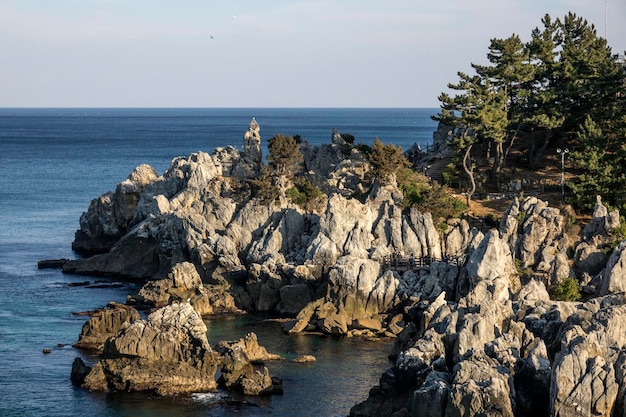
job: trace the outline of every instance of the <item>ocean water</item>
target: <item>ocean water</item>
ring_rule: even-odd
[[[149,163],[161,174],[168,166],[172,158],[201,150],[210,152],[217,147],[231,145],[241,148],[242,138],[253,116],[259,122],[263,143],[277,133],[299,135],[313,144],[330,143],[332,128],[354,135],[357,142],[371,144],[374,138],[407,148],[416,143],[424,147],[431,142],[436,123],[429,118],[437,109],[0,109],[0,416],[332,416],[346,416],[351,406],[365,399],[370,388],[389,365],[387,357],[392,342],[366,342],[361,340],[282,334],[278,323],[255,317],[207,320],[209,341],[234,340],[253,330],[269,351],[291,358],[303,354],[314,354],[318,360],[313,364],[297,364],[287,361],[268,363],[270,373],[284,379],[284,395],[267,398],[241,398],[222,392],[173,398],[156,398],[146,395],[122,393],[91,393],[72,386],[69,378],[72,362],[77,356],[92,364],[96,359],[73,348],[86,317],[72,314],[104,306],[109,301],[125,302],[126,295],[138,290],[135,284],[112,279],[66,275],[57,270],[37,270],[37,260],[76,257],[70,246],[81,214],[87,208],[90,200],[114,188],[139,164]],[[231,400],[246,400],[244,406]],[[87,281],[92,285],[71,285]]]

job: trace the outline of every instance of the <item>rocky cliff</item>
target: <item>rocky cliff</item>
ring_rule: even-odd
[[[316,312],[305,325],[326,332],[344,334],[362,326],[363,320],[372,319],[385,326],[389,323],[385,314],[401,304],[398,290],[415,284],[404,280],[398,273],[382,268],[382,260],[393,253],[438,259],[464,253],[475,234],[463,220],[441,235],[429,213],[402,209],[402,194],[394,184],[383,186],[373,183],[364,201],[348,197],[371,181],[364,179],[368,169],[366,157],[355,148],[348,151],[340,135],[333,135],[335,143],[314,147],[302,142],[300,150],[305,157],[301,173],[328,193],[327,203],[317,211],[307,211],[288,201],[270,204],[254,195],[248,176],[259,172],[259,125],[254,120],[244,136],[245,153],[231,147],[217,150],[211,155],[202,152],[174,159],[166,172],[159,177],[150,166],[141,165],[113,191],[93,200],[81,219],[73,247],[94,256],[65,263],[63,270],[67,273],[113,275],[148,281],[140,293],[131,297],[131,302],[153,308],[163,306],[174,300],[188,300],[202,313],[245,311],[275,312],[295,316],[310,303],[325,298],[333,307],[339,326],[325,324]]]
[[[397,339],[395,365],[382,375],[379,386],[373,388],[368,399],[351,410],[351,416],[468,416],[479,415],[502,416],[608,416],[623,415],[626,384],[623,371],[626,334],[622,326],[626,298],[622,289],[626,276],[621,271],[621,259],[626,248],[623,243],[618,245],[587,288],[587,301],[552,301],[546,288],[566,279],[587,274],[585,260],[578,257],[571,259],[566,255],[580,253],[583,246],[589,255],[600,252],[608,239],[610,229],[606,225],[615,223],[619,217],[616,213],[609,214],[599,201],[591,225],[603,225],[589,234],[589,227],[574,241],[567,231],[563,214],[534,198],[514,201],[503,217],[499,230],[490,230],[475,248],[470,248],[468,258],[449,288],[456,290],[454,298],[445,291],[433,293],[408,310],[410,324]]]

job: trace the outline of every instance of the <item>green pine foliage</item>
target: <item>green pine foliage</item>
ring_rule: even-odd
[[[368,155],[368,159],[371,166],[373,175],[378,179],[381,184],[387,184],[396,173],[400,169],[410,166],[410,164],[402,153],[402,148],[399,146],[397,147],[392,144],[383,144],[379,138],[375,138],[373,144],[371,152]]]
[[[440,112],[433,118],[454,129],[455,134],[450,143],[458,152],[461,167],[470,184],[470,196],[475,190],[474,154],[483,153],[481,161],[490,161],[492,178],[498,180],[501,167],[507,166],[507,158],[514,145],[526,154],[528,168],[537,169],[550,146],[566,146],[572,151],[570,159],[578,177],[571,187],[575,202],[579,208],[591,209],[597,194],[603,195],[603,200],[618,208],[626,209],[626,186],[626,92],[626,66],[617,62],[605,38],[598,36],[595,27],[571,12],[561,19],[553,19],[547,14],[541,21],[542,25],[531,31],[529,40],[525,43],[516,33],[505,39],[492,38],[487,55],[489,63],[485,65],[472,64],[475,75],[458,72],[459,82],[447,84],[454,94],[443,93],[439,96]]]
[[[298,205],[303,209],[310,212],[316,211],[322,208],[326,204],[327,198],[325,194],[318,188],[314,186],[311,182],[299,176],[294,182],[294,186],[290,188],[286,191],[286,195],[293,203]]]
[[[552,289],[551,296],[553,300],[560,301],[578,301],[581,299],[580,286],[577,280],[573,278],[567,278]]]
[[[278,134],[268,140],[268,146],[269,154],[267,157],[268,164],[273,175],[291,177],[299,171],[303,160],[303,156],[299,150],[298,143],[294,137],[280,134]]]

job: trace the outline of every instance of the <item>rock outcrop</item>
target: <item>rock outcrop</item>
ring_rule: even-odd
[[[208,285],[203,284],[194,264],[190,262],[182,262],[174,266],[166,278],[157,280],[151,280],[144,284],[136,296],[129,296],[129,304],[136,304],[149,309],[160,308],[176,302],[188,302],[201,316],[216,314],[240,314],[241,310],[236,307],[234,297],[220,286]]]
[[[262,363],[266,361],[281,359],[279,355],[268,353],[266,349],[258,344],[257,337],[255,333],[250,333],[241,339],[233,342],[220,342],[214,349],[220,354],[222,363],[221,374],[218,383],[227,388],[236,390],[246,395],[261,395],[282,394],[282,383],[279,379],[271,377],[267,368]]]
[[[190,304],[186,303],[176,303],[162,308],[150,314],[146,320],[137,320],[122,329],[115,335],[106,340],[102,357],[84,376],[84,380],[75,379],[85,389],[100,391],[134,391],[153,392],[159,395],[173,395],[183,393],[212,391],[216,389],[215,373],[219,364],[219,358],[210,346],[206,336],[206,326]],[[84,364],[79,360],[74,363],[73,375],[80,375]]]
[[[147,165],[139,168],[113,192],[93,201],[82,219],[75,243],[85,251],[97,246],[109,248],[107,252],[65,263],[63,270],[68,273],[120,276],[147,282],[139,293],[128,301],[150,308],[157,308],[172,302],[189,300],[201,314],[238,311],[275,312],[295,316],[309,304],[325,296],[335,309],[332,318],[317,315],[309,320],[322,332],[342,334],[354,329],[363,330],[363,323],[373,320],[375,332],[383,334],[388,330],[386,312],[399,305],[398,289],[403,288],[405,298],[411,296],[402,277],[381,267],[384,259],[394,253],[440,260],[448,256],[461,256],[477,237],[464,220],[453,226],[443,241],[429,213],[402,210],[403,196],[395,184],[383,186],[374,182],[365,202],[346,197],[348,184],[363,184],[367,165],[361,153],[338,142],[318,148],[301,144],[307,176],[331,194],[321,212],[307,212],[295,205],[280,206],[266,203],[254,197],[249,184],[234,174],[238,165],[255,163],[259,125],[253,120],[246,135],[243,155],[230,148],[218,149],[211,155],[202,152],[174,159],[166,173],[158,177]]]
[[[566,278],[577,278],[575,268],[570,268],[567,253],[582,243],[599,235],[582,233],[578,243],[570,242],[558,212],[535,199],[515,200],[502,220],[499,232],[491,231],[476,246],[470,245],[467,262],[460,268],[455,281],[447,277],[445,288],[456,290],[456,298],[445,294],[443,280],[438,279],[438,291],[422,291],[419,301],[409,312],[410,324],[397,339],[395,365],[381,377],[380,385],[373,388],[367,401],[352,407],[351,416],[388,416],[397,415],[442,416],[475,415],[508,416],[555,416],[564,417],[585,415],[614,416],[624,414],[625,372],[623,315],[626,308],[621,260],[626,246],[619,244],[596,279],[599,297],[584,302],[551,300],[545,285],[554,285]],[[542,274],[520,279],[520,270],[549,271],[547,277]],[[607,228],[596,229],[603,235]],[[560,274],[560,279],[554,280],[554,274]]]
[[[97,351],[101,352],[107,339],[115,335],[121,330],[140,318],[139,313],[133,308],[126,305],[110,302],[105,309],[99,310],[90,315],[93,316],[84,324],[78,340],[74,345],[75,348]]]

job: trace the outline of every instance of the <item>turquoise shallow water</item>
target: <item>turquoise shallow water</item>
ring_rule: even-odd
[[[429,117],[436,109],[0,109],[0,416],[261,416],[345,416],[352,405],[365,399],[370,388],[389,365],[386,358],[391,344],[299,335],[287,337],[278,330],[278,324],[249,317],[208,321],[210,342],[241,337],[253,330],[268,350],[291,358],[300,354],[314,354],[319,360],[314,364],[296,364],[286,361],[269,363],[271,373],[284,379],[285,395],[264,399],[249,399],[256,405],[243,407],[221,404],[230,397],[223,393],[171,399],[153,398],[143,395],[91,393],[72,387],[69,378],[72,360],[78,356],[89,362],[94,360],[71,347],[77,338],[85,318],[71,313],[100,307],[111,301],[123,302],[127,294],[137,290],[134,284],[112,280],[116,285],[110,288],[74,286],[68,284],[85,281],[96,282],[98,278],[63,275],[59,270],[37,270],[37,260],[77,256],[70,249],[80,215],[88,206],[90,200],[115,187],[140,163],[149,163],[162,174],[173,157],[201,150],[211,152],[215,147],[228,145],[241,146],[241,138],[251,118],[256,116],[264,141],[276,133],[299,134],[312,143],[330,143],[332,127],[355,136],[357,142],[371,143],[375,137],[407,148],[416,142],[424,146],[431,141],[436,125]],[[42,354],[44,348],[52,349],[50,354]]]

